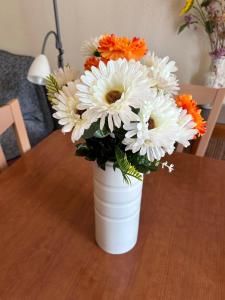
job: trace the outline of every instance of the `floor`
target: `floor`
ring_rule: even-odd
[[[225,160],[225,124],[217,124],[209,144],[206,154],[207,157],[212,157],[216,159]]]

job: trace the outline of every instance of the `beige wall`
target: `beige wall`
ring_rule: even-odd
[[[147,41],[150,49],[155,51],[162,56],[169,55],[172,59],[176,60],[179,68],[179,75],[180,81],[186,81],[201,82],[203,78],[203,74],[208,69],[209,63],[207,52],[208,48],[207,40],[204,35],[196,32],[186,32],[179,36],[176,33],[178,25],[180,21],[178,13],[185,0],[58,0],[62,31],[62,35],[65,52],[65,61],[80,69],[82,65],[82,58],[80,54],[80,45],[83,40],[104,33],[114,33],[123,35],[144,37]],[[0,48],[21,54],[37,55],[40,51],[41,46],[44,35],[48,30],[54,28],[54,20],[52,4],[52,0],[0,0]],[[52,41],[48,45],[47,53],[53,66],[56,67],[56,52]]]

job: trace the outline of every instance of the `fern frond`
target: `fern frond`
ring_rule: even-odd
[[[136,170],[134,166],[131,165],[127,158],[127,155],[118,147],[116,147],[115,152],[117,162],[119,167],[121,171],[125,181],[127,184],[131,184],[131,180],[130,180],[129,176],[131,176],[141,181],[142,181],[142,175]]]
[[[55,94],[59,92],[59,86],[56,79],[55,79],[54,75],[50,74],[46,79],[46,83],[47,95],[49,100],[52,104],[56,104],[57,102],[57,100],[55,98]]]

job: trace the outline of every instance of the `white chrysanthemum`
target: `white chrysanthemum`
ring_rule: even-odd
[[[69,82],[74,81],[78,76],[78,72],[77,72],[68,65],[63,68],[60,68],[56,71],[53,74],[59,86],[59,88],[61,88]]]
[[[102,36],[98,36],[100,37],[93,38],[89,40],[84,41],[81,47],[81,52],[84,57],[89,57],[94,55],[94,54],[97,50],[99,45],[99,41]]]
[[[177,68],[174,61],[169,61],[169,57],[166,57],[162,59],[149,52],[148,51],[147,55],[143,57],[142,63],[148,67],[149,71],[150,87],[158,90],[163,92],[165,94],[176,94],[179,89],[178,85],[178,81],[176,77],[173,73],[177,71]]]
[[[179,129],[178,122],[180,111],[175,104],[175,102],[167,95],[163,95],[155,96],[152,94],[149,99],[145,100],[144,104],[140,111],[140,122],[136,123],[132,123],[123,127],[127,130],[126,138],[122,141],[126,146],[126,151],[131,149],[133,153],[140,152],[140,155],[146,155],[150,161],[159,160],[164,157],[166,153],[171,154],[174,150],[174,145],[176,141],[176,136]]]
[[[78,95],[80,103],[77,107],[82,110],[87,108],[87,114],[91,119],[96,117],[100,118],[100,128],[102,129],[107,119],[108,125],[112,133],[115,124],[117,128],[121,127],[121,122],[125,123],[125,124],[139,119],[137,115],[132,111],[131,107],[140,107],[142,100],[149,91],[149,86],[147,74],[147,68],[139,62],[133,61],[128,61],[124,59],[120,59],[115,61],[109,61],[106,66],[102,61],[99,65],[99,68],[92,67],[92,71],[85,71],[85,75],[81,76],[82,84],[77,84],[76,86],[79,91]]]
[[[198,130],[196,128],[195,130],[196,124],[193,120],[192,116],[189,114],[187,114],[187,111],[182,109],[181,110],[181,111],[178,123],[179,125],[179,130],[177,136],[177,142],[183,145],[184,147],[188,147],[190,144],[190,142],[188,142],[194,138],[194,137],[198,132]]]
[[[58,119],[58,123],[63,126],[61,131],[64,133],[73,131],[72,132],[71,138],[73,142],[74,142],[80,139],[86,129],[87,129],[92,125],[88,117],[87,119],[86,113],[80,114],[78,108],[77,108],[79,101],[78,97],[76,95],[77,90],[76,89],[75,82],[69,82],[68,85],[63,87],[62,91],[58,92],[60,93],[55,95],[58,103],[52,107],[56,111],[53,115],[54,118]]]

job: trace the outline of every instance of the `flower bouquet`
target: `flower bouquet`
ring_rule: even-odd
[[[220,88],[225,86],[225,0],[186,0],[186,3],[179,15],[184,16],[184,22],[179,29],[179,33],[183,31],[186,28],[195,28],[202,27],[205,31],[209,38],[211,49],[210,54],[212,58],[211,72],[208,76],[206,84],[209,86],[214,87]]]
[[[72,143],[82,139],[82,143],[76,143],[76,154],[94,162],[95,231],[97,243],[106,251],[110,253],[125,253],[135,245],[137,238],[142,187],[143,175],[152,171],[156,171],[159,167],[166,168],[171,172],[174,166],[160,160],[167,154],[173,154],[177,142],[187,147],[192,139],[205,133],[206,125],[195,102],[190,95],[175,96],[179,90],[178,81],[174,73],[177,69],[174,62],[167,57],[162,59],[149,52],[145,40],[138,38],[130,39],[113,35],[104,35],[83,43],[82,52],[85,56],[84,73],[80,77],[69,65],[55,72],[48,77],[46,83],[49,98],[55,111],[54,116],[62,127],[62,133],[71,132]]]

